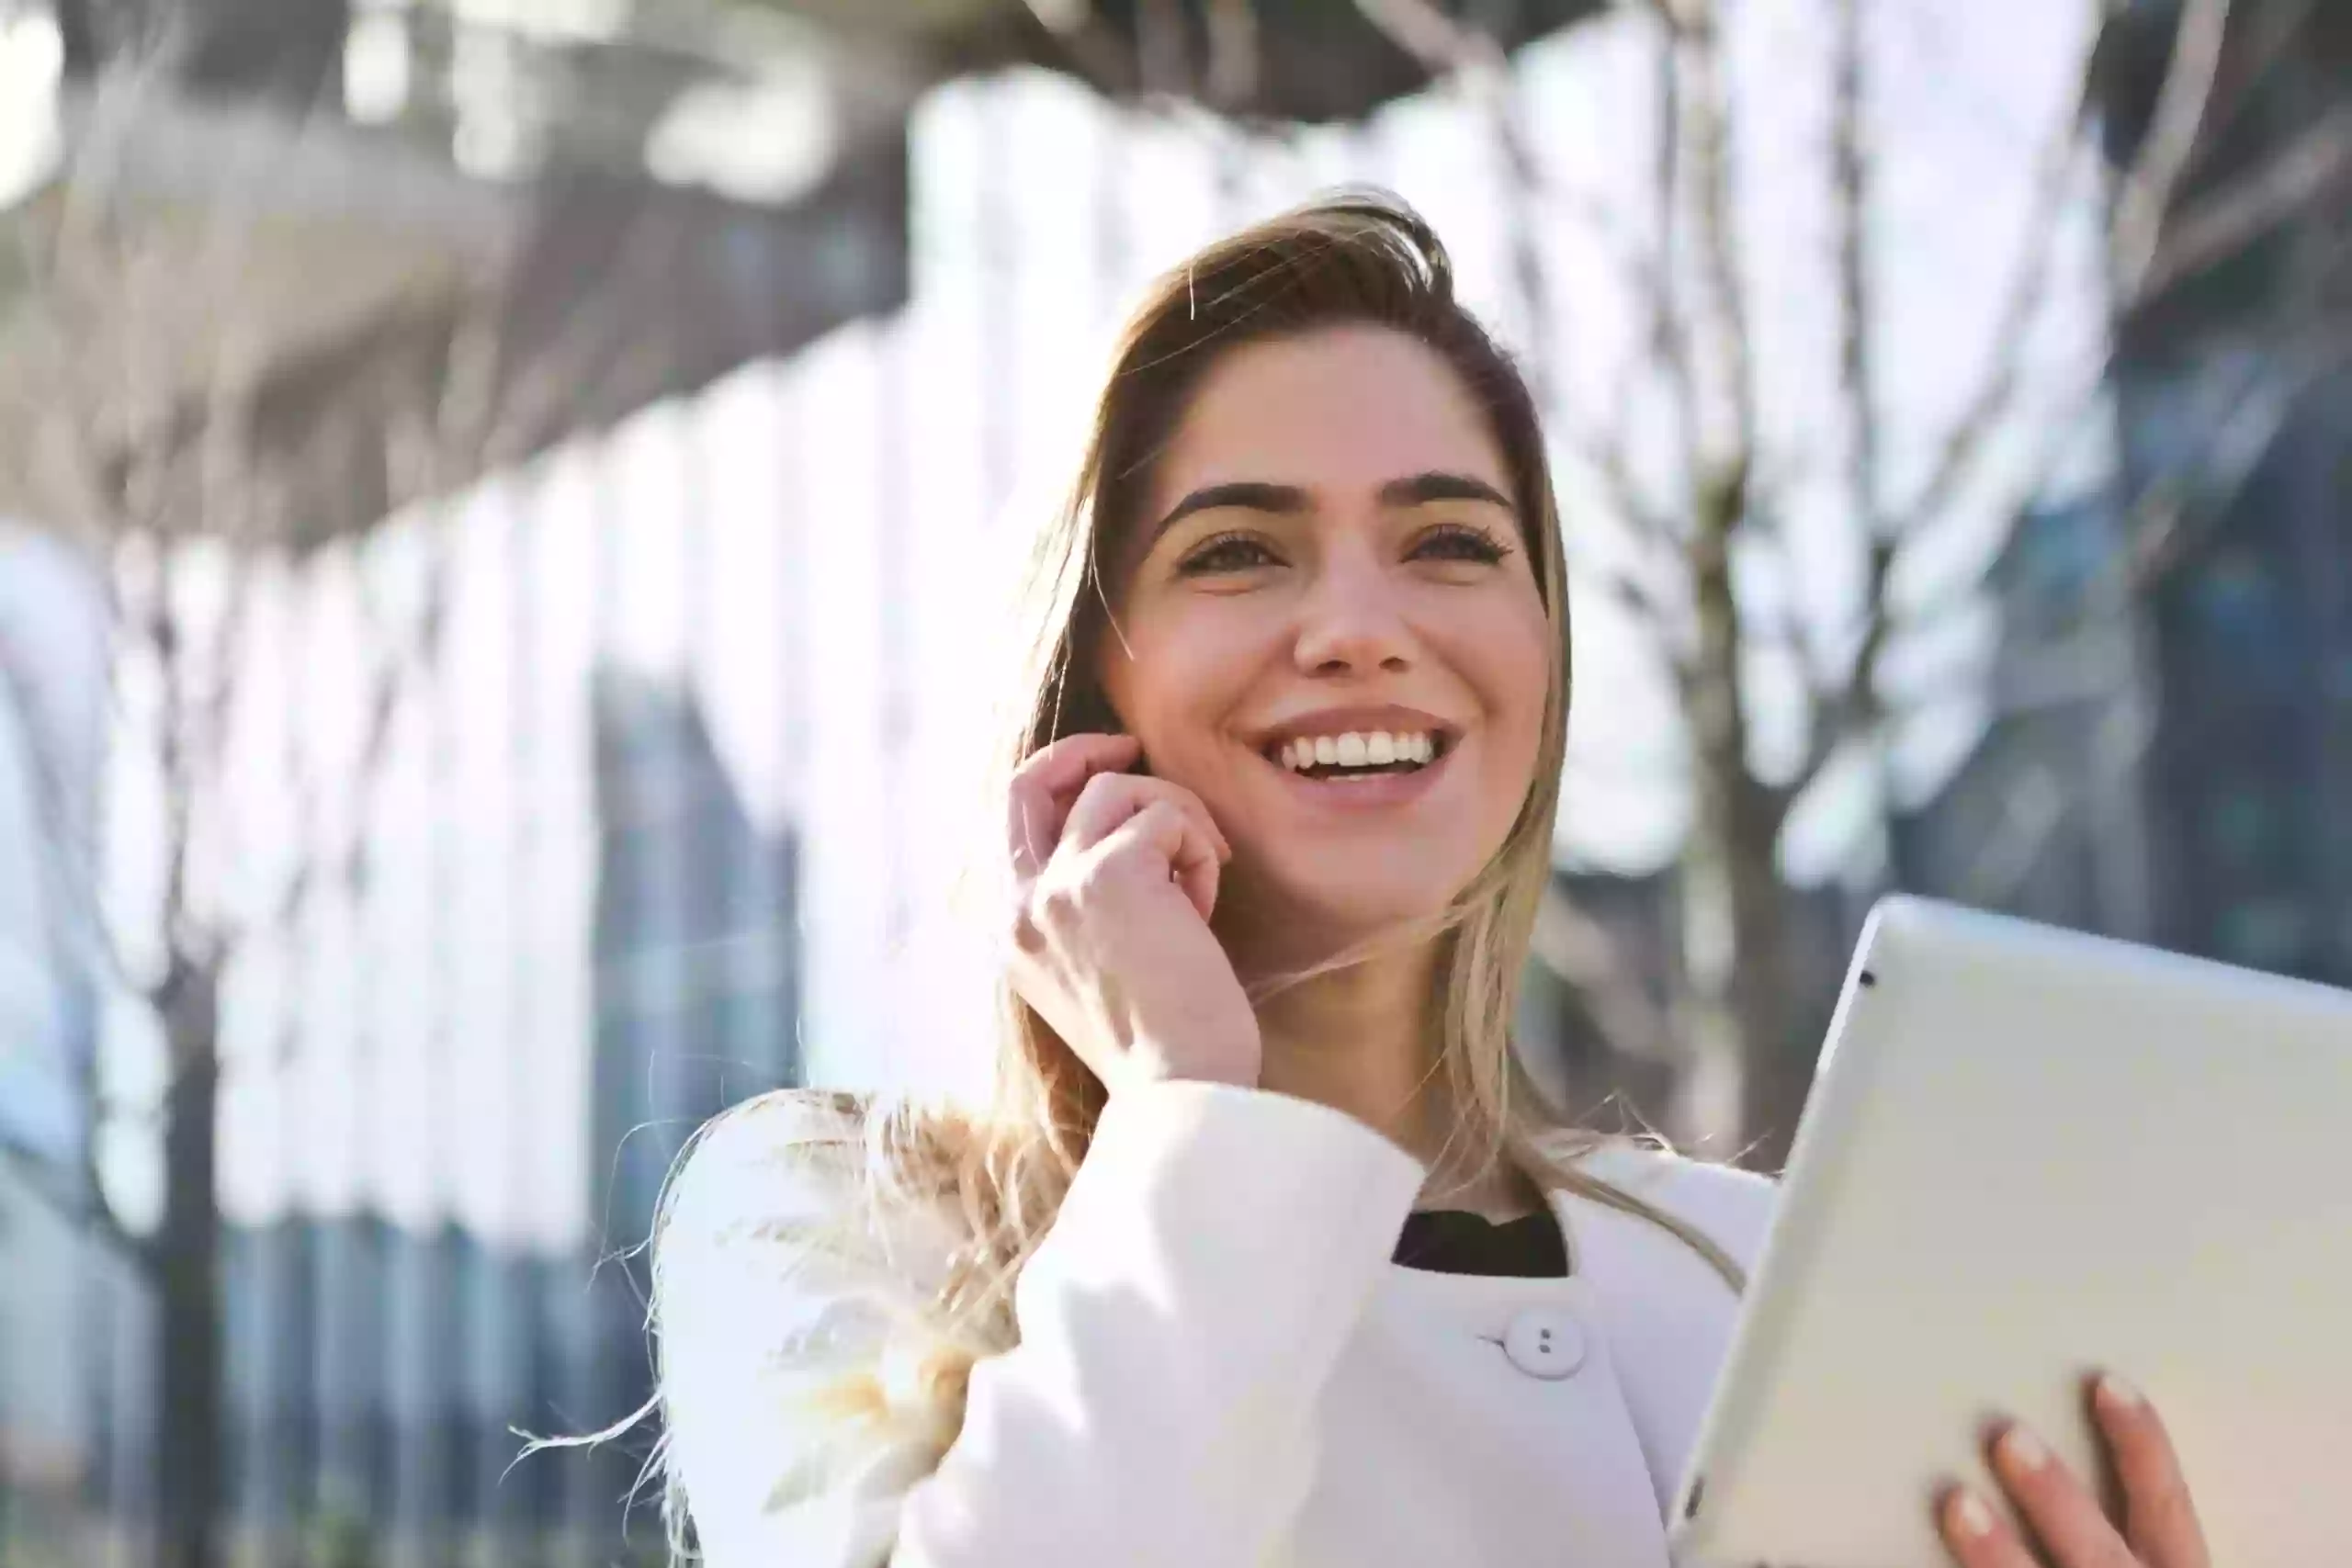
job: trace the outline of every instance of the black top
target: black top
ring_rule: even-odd
[[[1569,1272],[1566,1247],[1555,1213],[1543,1210],[1500,1224],[1464,1210],[1415,1211],[1408,1217],[1393,1254],[1395,1264],[1420,1270],[1467,1275],[1542,1278],[1566,1277]]]

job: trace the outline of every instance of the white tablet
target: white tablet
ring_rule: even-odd
[[[2175,1433],[2219,1563],[2242,1568],[2352,1564],[2352,994],[1912,899],[1882,904],[1866,927],[1794,1144],[1781,1207],[1677,1506],[1676,1561],[1694,1568],[1951,1568],[1930,1517],[1940,1482],[1964,1478],[1998,1499],[1979,1436],[1996,1415],[2026,1420],[2086,1476],[2100,1475],[2084,1374],[2110,1367],[2147,1391]]]

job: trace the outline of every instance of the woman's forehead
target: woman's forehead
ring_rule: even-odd
[[[1372,493],[1399,479],[1428,472],[1466,473],[1508,492],[1510,473],[1485,412],[1457,372],[1441,354],[1408,335],[1380,327],[1349,326],[1239,346],[1226,352],[1204,375],[1153,468],[1146,513],[1155,518],[1202,485],[1244,481],[1275,483],[1342,498],[1352,492]]]

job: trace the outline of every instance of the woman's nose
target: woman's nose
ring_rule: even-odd
[[[1303,672],[1324,674],[1367,673],[1379,669],[1394,672],[1410,668],[1415,657],[1412,636],[1394,587],[1374,564],[1340,561],[1328,565],[1301,604],[1295,660]]]

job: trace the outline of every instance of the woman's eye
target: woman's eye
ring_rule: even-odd
[[[1193,576],[1243,570],[1279,563],[1270,549],[1261,541],[1248,536],[1233,535],[1212,539],[1185,558],[1178,569],[1181,575]]]
[[[1412,558],[1477,562],[1490,565],[1500,562],[1510,552],[1508,547],[1483,530],[1458,525],[1450,525],[1432,529],[1415,543]]]

